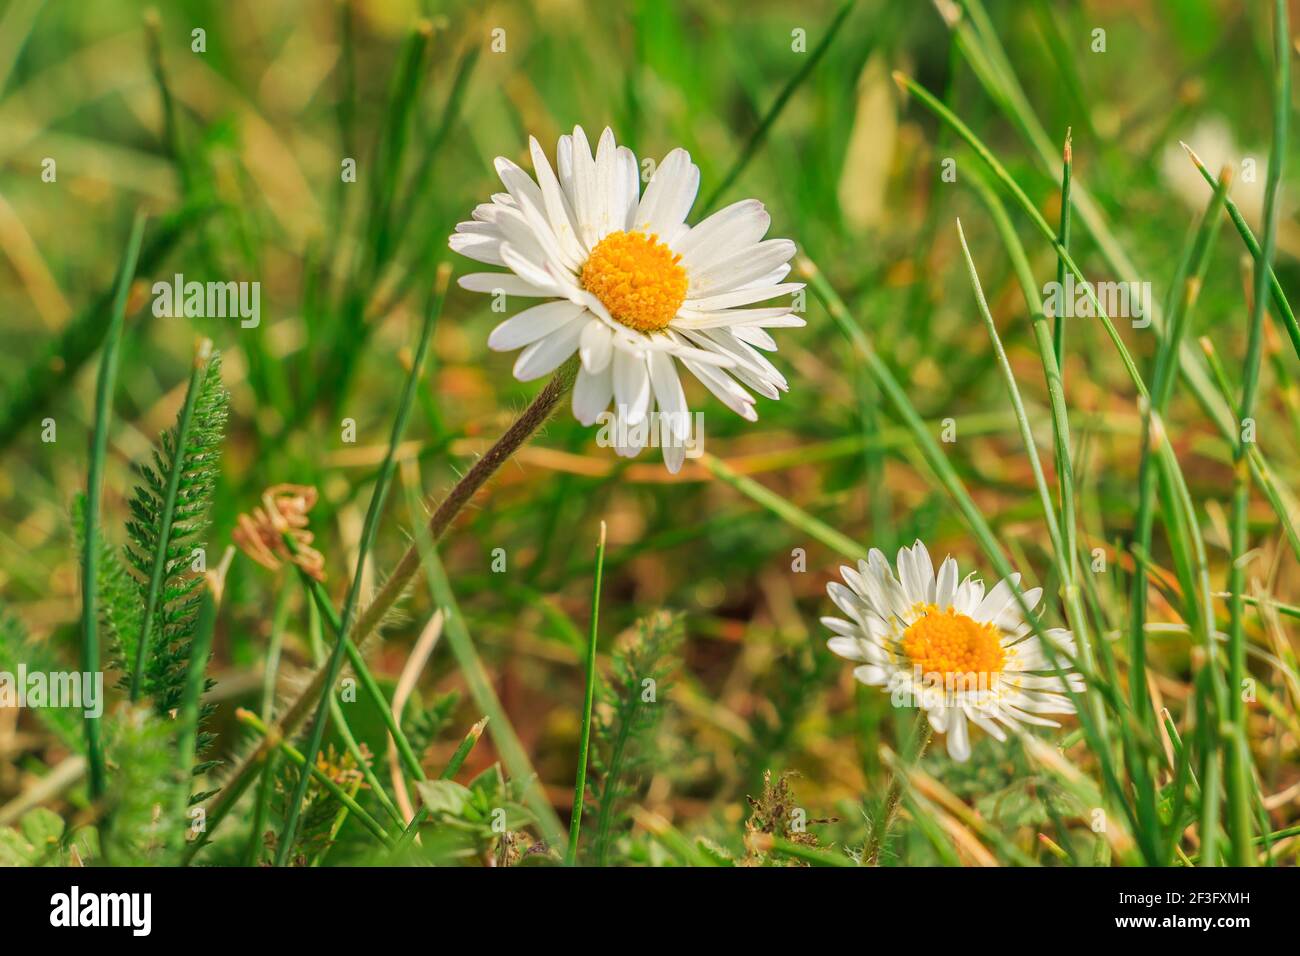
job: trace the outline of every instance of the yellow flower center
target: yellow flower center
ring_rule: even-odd
[[[904,631],[901,645],[910,660],[919,667],[923,675],[961,676],[969,680],[971,675],[992,675],[1002,671],[1007,654],[1001,644],[999,629],[993,623],[979,623],[967,615],[956,613],[951,606],[942,611],[934,604],[921,605],[922,615]]]
[[[681,256],[674,253],[652,233],[614,231],[596,245],[582,269],[580,277],[582,286],[596,296],[618,322],[644,333],[659,331],[668,326],[685,300],[688,282],[684,268],[679,264]]]

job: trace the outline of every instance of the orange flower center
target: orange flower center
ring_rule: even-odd
[[[971,675],[990,675],[1002,672],[1007,654],[1001,644],[999,629],[993,623],[979,623],[967,615],[956,613],[952,607],[942,610],[932,604],[922,605],[922,615],[904,631],[901,646],[913,664],[919,666],[923,675],[961,676],[970,679]]]
[[[633,329],[646,333],[659,331],[667,327],[685,300],[688,282],[685,270],[680,264],[681,255],[674,253],[652,233],[614,231],[596,245],[581,271],[580,280],[583,287],[597,297],[615,320]]]

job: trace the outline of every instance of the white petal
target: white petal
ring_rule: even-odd
[[[625,349],[616,348],[612,357],[613,388],[618,414],[629,425],[636,425],[645,418],[649,408],[650,392],[650,382],[646,359]]]
[[[648,357],[650,378],[661,418],[674,443],[679,447],[690,436],[691,426],[688,404],[673,359],[664,352],[651,352]]]
[[[555,276],[547,271],[544,263],[528,257],[510,243],[502,243],[500,251],[505,264],[515,273],[535,287],[554,289],[553,294],[562,295],[562,289]]]
[[[795,243],[787,239],[774,239],[764,241],[723,258],[706,269],[689,272],[689,285],[688,298],[699,298],[737,289],[766,275],[779,265],[786,262],[796,253]]]
[[[535,138],[530,137],[530,151],[547,215],[559,245],[573,259],[580,262],[586,259],[586,250],[581,244],[575,229],[573,210],[540,146]]]
[[[589,372],[594,374],[602,371],[610,364],[613,350],[613,336],[608,324],[594,317],[583,330],[579,345],[579,351],[583,366]]]
[[[983,599],[971,615],[976,620],[982,622],[993,622],[1014,599],[1014,591],[1019,586],[1020,576],[1018,572],[999,582]]]
[[[953,707],[951,711],[951,720],[947,732],[947,749],[950,756],[957,762],[966,762],[970,756],[970,747],[968,727],[964,710],[959,707]]]
[[[606,126],[599,140],[594,165],[594,187],[592,195],[593,205],[592,219],[597,241],[616,229],[621,229],[625,216],[622,194],[624,182],[617,153],[617,147],[612,130]]]
[[[864,661],[864,656],[859,639],[847,636],[836,636],[827,641],[828,649],[833,653],[843,658],[854,661]]]
[[[598,373],[590,373],[584,368],[580,369],[575,383],[572,404],[573,411],[576,419],[585,426],[591,426],[608,407],[612,396],[612,371],[609,363]]]
[[[685,459],[686,453],[685,444],[681,442],[670,442],[660,446],[666,469],[672,474],[678,474]]]
[[[939,608],[944,609],[954,605],[957,584],[958,566],[956,560],[947,556],[941,565],[937,576],[935,590],[935,603]]]
[[[489,348],[496,351],[510,351],[530,344],[556,331],[585,311],[583,307],[564,300],[559,300],[532,307],[500,323],[488,337],[487,343]]]
[[[572,186],[570,196],[572,206],[578,218],[576,224],[580,238],[588,250],[598,242],[595,220],[597,214],[596,177],[595,163],[585,133],[580,126],[575,126],[572,136]]]
[[[749,421],[756,421],[758,416],[754,408],[754,398],[723,372],[716,368],[689,358],[681,357],[682,364],[713,394],[734,412]]]
[[[500,255],[499,249],[501,242],[499,235],[490,235],[458,232],[449,238],[449,246],[452,250],[473,260],[487,264],[500,266],[505,264]]]
[[[555,370],[576,350],[579,337],[585,323],[581,317],[573,319],[552,334],[530,345],[521,352],[514,366],[514,376],[521,381],[528,381],[545,375]]]
[[[885,683],[887,678],[887,673],[884,668],[876,665],[864,665],[854,669],[853,674],[856,679],[865,685],[874,686]]]
[[[770,216],[760,201],[747,199],[732,204],[707,217],[680,237],[673,245],[675,251],[679,252],[688,268],[702,268],[744,247],[752,246],[760,240],[770,225]]]
[[[462,275],[457,284],[468,291],[492,294],[516,295],[523,297],[554,297],[560,294],[553,282],[543,286],[536,285],[519,276],[509,273],[485,272]]]
[[[634,217],[634,229],[659,236],[660,241],[671,244],[689,212],[697,194],[700,176],[698,168],[691,163],[689,153],[679,148],[671,151],[657,169],[646,188]]]
[[[640,198],[640,171],[635,154],[626,146],[618,148],[618,160],[623,187],[620,194],[622,206],[615,206],[615,228],[626,231],[631,229]]]
[[[688,292],[688,296],[683,305],[683,309],[699,312],[717,311],[755,303],[795,292],[805,287],[803,283],[769,284],[763,287],[752,285],[743,289],[707,294],[692,294]]]

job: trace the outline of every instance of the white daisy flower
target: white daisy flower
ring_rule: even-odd
[[[1067,668],[1077,649],[1070,631],[1057,628],[1044,630],[1056,651],[1050,656],[1024,617],[1014,594],[1021,576],[1013,575],[986,593],[984,584],[972,574],[958,583],[958,565],[951,556],[944,560],[936,573],[926,547],[920,541],[898,552],[897,576],[882,552],[874,548],[856,569],[840,567],[844,583],[832,582],[827,587],[830,598],[849,619],[822,617],[823,624],[836,634],[827,643],[833,653],[858,663],[853,675],[863,684],[887,688],[897,705],[921,706],[934,730],[946,734],[949,755],[961,762],[970,756],[968,720],[999,740],[1007,739],[1002,725],[1017,732],[1022,724],[1060,726],[1041,714],[1072,714],[1076,710],[1066,694],[1066,679],[1074,692],[1083,691],[1083,677]],[[1042,597],[1041,587],[1023,591],[1026,606],[1032,611]],[[1068,672],[1065,680],[1056,672],[1054,660]]]
[[[475,208],[472,221],[458,223],[450,248],[472,259],[511,270],[468,274],[458,281],[467,290],[548,300],[505,320],[490,333],[488,347],[502,351],[522,349],[513,371],[521,382],[551,373],[577,350],[582,363],[573,392],[573,413],[585,426],[595,423],[613,402],[617,453],[632,457],[650,442],[660,443],[668,470],[678,471],[690,441],[691,417],[677,368],[678,362],[733,411],[750,421],[757,419],[752,391],[774,400],[789,387],[784,377],[761,352],[777,349],[767,329],[805,325],[788,305],[745,308],[801,289],[804,284],[785,282],[796,247],[789,239],[763,239],[771,218],[757,200],[738,201],[690,227],[685,220],[696,197],[701,174],[684,149],[671,151],[641,193],[638,158],[605,128],[593,156],[584,131],[576,126],[572,134],[559,137],[556,175],[535,138],[529,140],[536,180],[507,158],[494,163],[506,191]]]

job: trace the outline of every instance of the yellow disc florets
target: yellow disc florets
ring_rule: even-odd
[[[980,623],[966,615],[955,612],[951,606],[944,611],[932,604],[921,605],[921,616],[904,631],[901,647],[913,664],[919,667],[923,675],[941,675],[946,678],[997,674],[1003,669],[1006,657],[998,627],[992,623]]]
[[[652,233],[614,231],[596,245],[581,271],[581,285],[597,297],[615,320],[633,329],[647,333],[659,331],[667,327],[685,300],[688,284],[685,270],[680,264],[681,256],[674,253]]]

